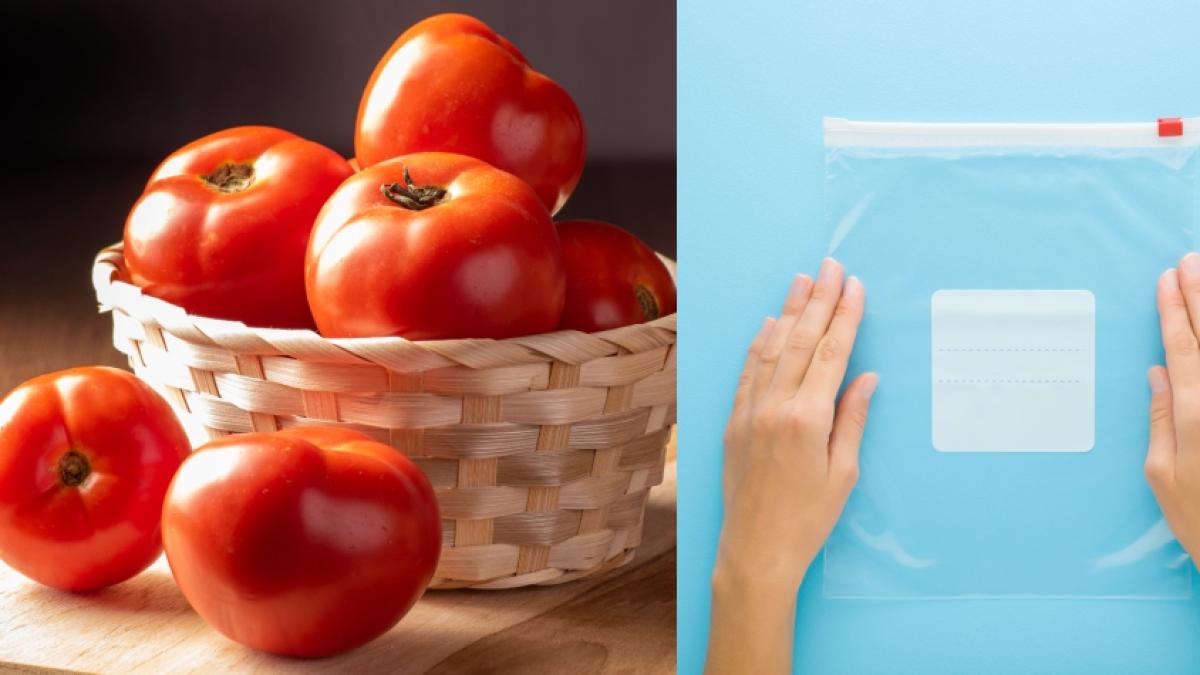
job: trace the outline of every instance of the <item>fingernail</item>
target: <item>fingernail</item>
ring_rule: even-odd
[[[847,280],[843,292],[846,297],[854,297],[861,295],[863,287],[860,281],[857,277],[852,275]]]
[[[1178,280],[1176,268],[1168,268],[1160,277],[1160,285],[1166,288],[1178,288]]]
[[[864,378],[861,390],[861,396],[864,398],[869,400],[873,395],[877,387],[879,378],[877,374],[871,373]]]
[[[1200,256],[1195,252],[1190,252],[1181,259],[1180,266],[1184,272],[1191,276],[1200,276]]]
[[[1154,394],[1165,392],[1169,387],[1169,379],[1166,370],[1159,366],[1154,366],[1148,372],[1148,379],[1151,390]]]
[[[789,295],[796,295],[806,292],[811,283],[811,278],[807,275],[802,273],[795,276],[789,290]]]
[[[829,256],[822,261],[818,276],[818,281],[830,281],[835,275],[837,270],[840,266],[838,262]]]
[[[765,318],[762,326],[760,332],[765,338],[769,338],[769,337],[777,320],[773,317],[769,316]]]

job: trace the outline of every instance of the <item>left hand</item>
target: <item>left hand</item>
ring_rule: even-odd
[[[724,493],[725,515],[713,578],[712,620],[706,670],[711,675],[730,673],[787,673],[790,669],[797,592],[806,571],[835,524],[858,477],[858,453],[870,400],[879,378],[870,372],[850,382],[838,403],[837,398],[864,309],[864,289],[854,276],[843,282],[843,270],[837,262],[827,258],[815,283],[805,275],[796,276],[779,320],[768,319],[750,347],[725,436]]]
[[[858,453],[870,400],[878,379],[874,373],[863,374],[850,383],[838,404],[837,398],[864,309],[864,286],[853,276],[843,282],[842,266],[827,258],[815,283],[804,275],[796,276],[778,321],[769,319],[751,346],[740,381],[725,438],[724,494],[726,511],[718,559],[718,573],[726,569],[743,576],[765,577],[785,592],[796,592],[805,572],[833,528],[858,477]]]

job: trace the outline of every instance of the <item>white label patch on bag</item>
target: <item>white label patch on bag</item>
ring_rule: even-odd
[[[1095,298],[1086,290],[939,290],[932,295],[932,437],[934,449],[944,452],[1087,452],[1094,446],[1095,410]]]

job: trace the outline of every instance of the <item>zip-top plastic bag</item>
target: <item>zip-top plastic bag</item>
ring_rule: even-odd
[[[1148,367],[1163,360],[1155,303],[1157,276],[1197,245],[1195,221],[1200,188],[1200,119],[1124,124],[900,124],[825,119],[827,220],[831,254],[862,279],[867,291],[866,313],[852,357],[851,372],[877,371],[881,377],[861,451],[861,478],[824,552],[825,597],[931,597],[1030,596],[1167,598],[1191,596],[1191,562],[1168,528],[1142,475],[1148,437]]]

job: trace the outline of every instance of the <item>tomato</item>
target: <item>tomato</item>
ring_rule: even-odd
[[[160,512],[171,476],[191,450],[186,435],[168,404],[145,384],[127,372],[105,367],[81,367],[39,376],[20,385],[0,403],[0,558],[15,570],[43,584],[69,591],[89,590],[124,581],[149,566],[160,554]]]
[[[583,169],[586,144],[584,126],[576,104],[558,84],[532,68],[517,48],[481,21],[461,14],[442,14],[423,20],[402,33],[375,68],[361,99],[355,131],[355,149],[358,160],[364,168],[399,155],[428,151],[452,152],[476,157],[519,176],[530,184],[552,214],[563,206],[579,181]]]
[[[629,232],[615,225],[597,221],[573,220],[560,222],[557,226],[562,248],[567,279],[566,302],[560,328],[591,332],[649,321],[676,312],[676,288],[669,271],[654,251]]]
[[[313,657],[329,655],[360,646],[388,630],[415,604],[432,578],[440,552],[441,528],[435,495],[427,479],[405,455],[358,432],[336,427],[311,427],[277,432],[233,435],[210,442],[187,459],[172,482],[163,509],[163,538],[168,561],[176,582],[194,609],[225,636],[250,647],[279,654]]]
[[[241,321],[259,327],[312,328],[304,291],[303,259],[312,222],[327,197],[353,171],[347,161],[329,149],[285,131],[268,127],[239,127],[221,131],[192,142],[169,156],[157,169],[127,218],[124,240],[124,255],[130,279],[147,293],[183,307],[191,314]]]
[[[500,338],[552,331],[557,325],[563,306],[564,278],[557,236],[549,215],[529,186],[518,178],[474,158],[446,153],[417,153],[377,164],[352,176],[333,194],[317,218],[309,245],[306,274],[309,303],[321,334],[332,337],[402,336],[414,340],[475,337]]]

